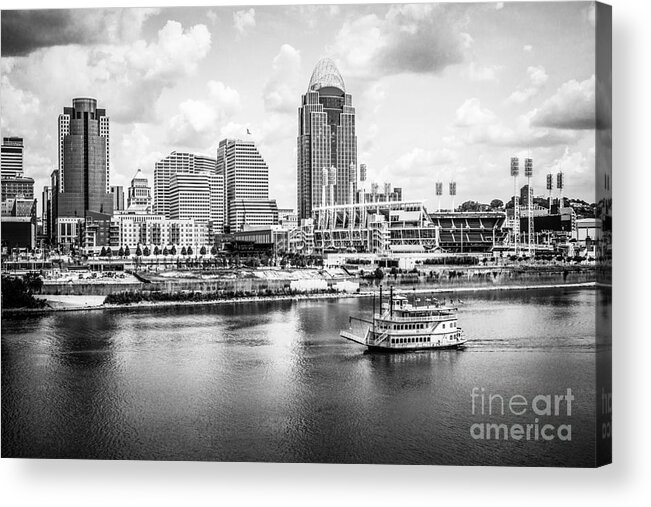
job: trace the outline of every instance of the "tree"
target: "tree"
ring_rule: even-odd
[[[177,253],[177,251],[175,245],[173,245],[171,249],[171,255],[175,256]]]
[[[211,248],[210,252],[213,256],[217,254],[217,249],[216,245],[213,245]]]
[[[148,246],[145,246],[145,247],[143,251],[143,255],[146,257],[147,257],[151,254],[150,250]]]
[[[165,256],[169,255],[169,252],[166,246],[163,248],[162,255]]]
[[[193,251],[191,246],[189,246],[187,250],[187,255],[193,255]]]
[[[120,257],[124,257],[125,255],[125,251],[123,247],[121,246],[118,251],[118,256]]]
[[[140,244],[138,244],[136,251],[136,256],[142,256],[142,250],[140,246]]]
[[[110,258],[113,256],[112,248],[108,247],[106,253],[107,257]]]
[[[128,257],[132,254],[128,245],[125,247],[124,254],[127,258]]]
[[[499,209],[503,208],[504,204],[502,200],[498,199],[493,199],[490,203],[490,207],[492,208]]]
[[[205,246],[202,246],[200,250],[200,255],[206,255],[207,251]]]
[[[181,254],[182,256],[186,256],[187,255],[187,251],[185,246],[183,246],[181,250]]]
[[[156,245],[154,248],[153,254],[156,256],[160,255],[160,250],[158,246]]]
[[[379,280],[383,279],[384,275],[382,268],[378,267],[377,267],[374,274],[374,277]]]
[[[103,246],[101,250],[100,255],[101,257],[105,257],[106,255],[106,248]]]

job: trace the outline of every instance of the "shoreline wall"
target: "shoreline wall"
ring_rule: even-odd
[[[449,288],[532,285],[551,285],[584,283],[597,281],[594,267],[578,266],[566,267],[560,266],[537,268],[504,267],[442,268],[422,271],[418,274],[408,273],[396,275],[386,274],[383,279],[363,279],[352,277],[346,279],[360,284],[360,290],[369,290],[381,284],[386,287],[392,285],[403,288],[411,287],[444,289]],[[78,295],[101,296],[128,291],[157,291],[169,293],[185,291],[198,291],[205,292],[226,291],[268,294],[290,290],[292,279],[278,279],[272,280],[256,278],[230,279],[225,278],[205,280],[199,279],[186,279],[154,280],[148,282],[146,276],[140,275],[141,283],[76,283],[44,284],[39,295]],[[343,280],[324,278],[330,287]]]

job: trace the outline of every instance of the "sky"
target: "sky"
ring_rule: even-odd
[[[296,207],[296,158],[297,110],[317,60],[327,56],[336,62],[355,105],[359,163],[367,163],[368,181],[387,182],[402,188],[405,199],[424,199],[427,206],[436,207],[435,181],[457,182],[456,204],[469,200],[510,199],[514,186],[509,174],[510,156],[533,157],[535,195],[546,195],[545,174],[561,170],[565,173],[566,195],[594,202],[595,128],[595,16],[592,2],[496,3],[471,4],[374,4],[58,10],[3,11],[0,103],[2,136],[23,136],[25,144],[25,175],[35,179],[37,198],[57,164],[57,118],[76,96],[93,96],[111,119],[111,184],[126,187],[139,167],[153,184],[153,163],[175,150],[215,155],[219,139],[230,137],[255,140],[270,169],[270,195],[282,207]],[[450,206],[447,195],[441,205]]]

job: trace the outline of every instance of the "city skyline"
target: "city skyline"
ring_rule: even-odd
[[[533,185],[536,196],[544,193],[544,174],[562,169],[567,176],[566,194],[593,201],[590,182],[594,176],[594,64],[580,57],[593,51],[594,16],[590,3],[558,4],[375,5],[134,9],[101,9],[93,13],[65,11],[24,11],[14,18],[6,13],[3,19],[18,29],[26,23],[45,31],[30,30],[31,38],[3,29],[2,134],[25,137],[25,174],[34,178],[39,193],[56,165],[56,115],[74,96],[94,96],[111,112],[111,185],[125,186],[139,167],[152,182],[154,163],[174,150],[215,155],[219,140],[228,137],[248,139],[247,128],[270,168],[270,194],[283,207],[296,207],[296,113],[316,62],[325,55],[333,58],[357,104],[358,164],[368,164],[369,180],[400,185],[409,199],[425,199],[430,209],[435,206],[434,181],[457,181],[457,201],[506,199],[513,193],[507,170],[510,156],[533,156],[535,163]],[[63,71],[74,57],[83,77],[69,84]],[[59,29],[74,23],[77,29],[71,32]],[[58,26],[59,35],[49,32],[47,25]]]

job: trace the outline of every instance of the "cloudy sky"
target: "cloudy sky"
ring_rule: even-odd
[[[405,198],[424,199],[433,206],[434,181],[457,180],[457,202],[511,197],[510,156],[533,156],[536,194],[544,194],[545,174],[562,169],[566,174],[567,195],[594,202],[594,11],[588,2],[474,4],[211,7],[192,8],[25,11],[2,12],[1,107],[2,134],[25,137],[25,174],[35,178],[39,194],[57,161],[57,116],[77,96],[95,96],[111,118],[111,183],[125,186],[139,167],[153,180],[153,162],[175,149],[215,154],[218,141],[225,137],[245,137],[249,128],[270,168],[270,194],[284,207],[295,207],[297,109],[315,63],[325,55],[336,60],[357,111],[358,162],[368,164],[370,180],[402,186]]]

